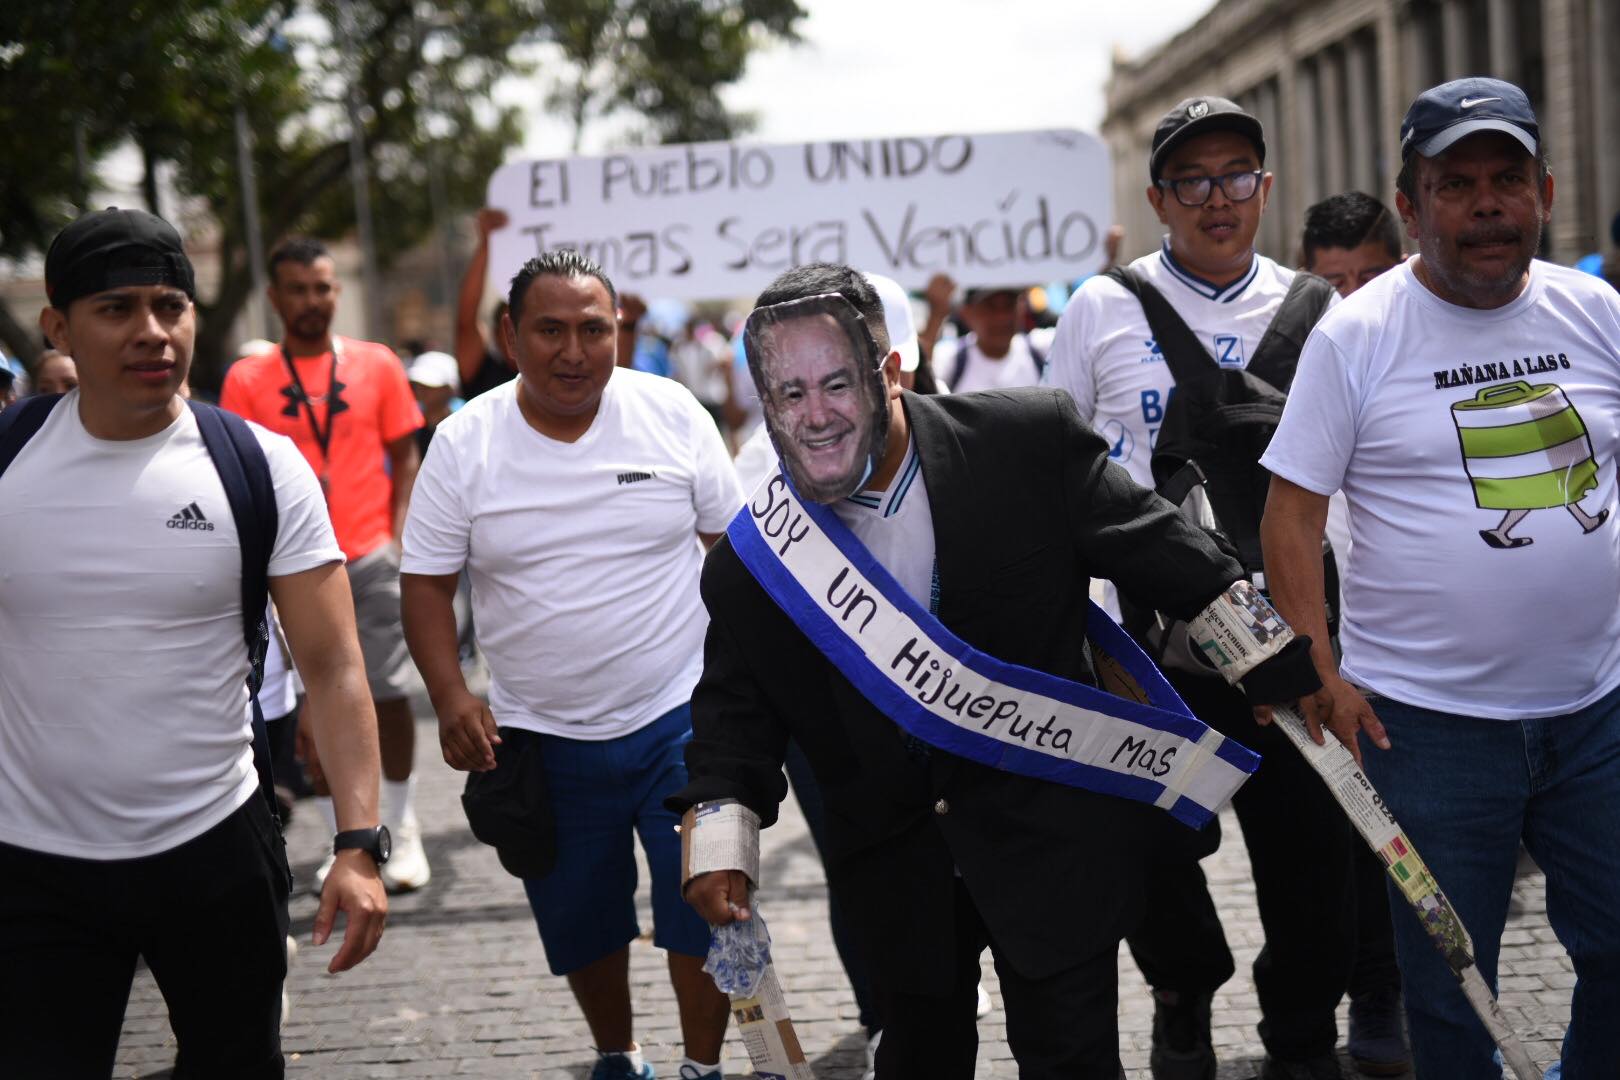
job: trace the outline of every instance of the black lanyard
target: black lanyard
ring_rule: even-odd
[[[338,338],[332,340],[331,361],[327,391],[325,397],[327,404],[327,420],[323,430],[316,415],[313,402],[303,384],[289,350],[283,342],[282,354],[291,379],[290,394],[295,408],[302,405],[310,427],[321,453],[323,464],[321,480],[324,488],[326,466],[329,461],[329,451],[335,416],[344,406],[337,401],[337,392],[341,387],[337,380],[337,366],[341,348]]]

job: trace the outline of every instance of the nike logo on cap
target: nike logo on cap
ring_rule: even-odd
[[[1459,107],[1466,110],[1485,103],[1503,100],[1499,97],[1492,97],[1470,98],[1465,97],[1459,103]]]

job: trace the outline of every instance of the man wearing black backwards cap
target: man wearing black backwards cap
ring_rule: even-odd
[[[1589,275],[1535,259],[1555,195],[1534,113],[1520,88],[1492,78],[1449,81],[1418,96],[1403,121],[1397,207],[1419,254],[1363,288],[1323,320],[1304,351],[1284,418],[1262,462],[1274,473],[1264,525],[1265,554],[1279,608],[1309,628],[1322,625],[1319,546],[1329,494],[1345,492],[1355,541],[1344,585],[1343,665],[1324,649],[1312,650],[1325,689],[1303,704],[1314,734],[1326,728],[1363,758],[1368,777],[1404,827],[1472,935],[1480,973],[1493,985],[1521,840],[1546,873],[1549,919],[1578,976],[1561,1063],[1566,1080],[1613,1076],[1620,1054],[1620,669],[1620,540],[1615,521],[1620,443],[1620,295]],[[1391,893],[1416,1074],[1460,1080],[1502,1076],[1490,1039],[1404,900]]]
[[[787,740],[798,742],[821,784],[826,804],[828,877],[848,896],[851,929],[876,984],[884,1026],[876,1062],[878,1078],[973,1077],[980,953],[988,946],[996,958],[1012,1051],[1025,1080],[1115,1080],[1119,1074],[1116,983],[1118,940],[1139,919],[1148,849],[1178,825],[1152,804],[1189,809],[1168,792],[1173,770],[1231,767],[1227,753],[1178,752],[1157,733],[1116,725],[1136,705],[1096,690],[1119,666],[1088,649],[1127,640],[1110,622],[1087,620],[1090,576],[1115,576],[1186,618],[1201,619],[1239,590],[1266,606],[1204,533],[1108,462],[1108,447],[1078,419],[1068,394],[1038,387],[928,397],[902,392],[879,298],[865,278],[847,267],[819,263],[785,272],[762,294],[746,328],[748,359],[785,472],[765,480],[705,562],[701,590],[710,615],[703,675],[694,694],[688,785],[669,802],[694,824],[686,899],[713,924],[744,918],[756,867],[700,860],[701,836],[735,827],[736,852],[750,851],[748,829],[770,824],[787,789],[780,769]],[[1288,696],[1302,647],[1280,626],[1276,653],[1241,678],[1258,701]],[[1060,700],[1088,712],[1076,723]]]
[[[246,547],[204,429],[227,418],[181,398],[195,337],[194,277],[178,235],[165,221],[142,211],[110,209],[85,215],[60,232],[47,255],[43,333],[77,361],[80,385],[63,396],[23,402],[0,441],[0,547],[9,552],[0,591],[0,1048],[6,1076],[89,1076],[110,1074],[136,960],[143,957],[165,997],[178,1043],[177,1077],[281,1077],[279,1030],[287,925],[287,861],[254,765],[244,681],[248,671],[242,604]],[[374,860],[386,857],[386,837],[377,834],[378,752],[342,562],[314,475],[290,441],[257,428],[225,426],[265,460],[242,450],[242,469],[271,481],[277,524],[266,572],[309,695],[308,715],[338,803],[343,849],[315,920],[314,943],[324,944],[341,909],[350,923],[328,971],[349,969],[376,948],[387,907]],[[6,466],[24,415],[44,420]]]
[[[1200,96],[1181,101],[1161,118],[1153,137],[1146,196],[1167,231],[1160,250],[1084,283],[1063,311],[1046,380],[1073,393],[1082,417],[1109,441],[1111,458],[1147,487],[1166,479],[1160,436],[1175,392],[1185,409],[1209,380],[1254,377],[1285,394],[1303,336],[1332,295],[1331,287],[1310,275],[1300,275],[1255,252],[1254,241],[1272,184],[1261,123],[1228,99]],[[1260,772],[1235,796],[1234,805],[1250,855],[1266,942],[1254,966],[1267,1079],[1337,1077],[1335,1009],[1346,988],[1353,936],[1352,909],[1345,903],[1351,838],[1342,813],[1308,765],[1279,733],[1258,728],[1248,702],[1220,678],[1188,669],[1168,675],[1198,717],[1263,754]],[[1186,844],[1157,860],[1144,923],[1128,940],[1156,998],[1152,1068],[1156,1080],[1209,1080],[1217,1065],[1209,1037],[1211,996],[1233,971],[1233,961],[1196,859],[1219,843],[1216,833],[1199,849]],[[1257,573],[1259,502],[1219,526],[1235,540],[1249,572]],[[1295,325],[1297,335],[1268,335],[1274,326]],[[1243,446],[1236,433],[1220,437],[1231,447]],[[1147,314],[1154,300],[1161,315]]]

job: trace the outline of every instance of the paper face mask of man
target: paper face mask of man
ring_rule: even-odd
[[[763,407],[767,429],[794,488],[801,497],[826,505],[858,492],[883,454],[890,414],[877,347],[860,313],[842,295],[825,294],[753,310],[745,326],[745,352]]]

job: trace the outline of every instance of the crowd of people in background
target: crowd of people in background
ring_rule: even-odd
[[[780,470],[847,451],[868,420],[880,430],[855,491],[828,504],[920,606],[996,640],[1028,667],[1098,683],[1078,634],[1093,599],[1149,651],[1198,720],[1262,756],[1234,801],[1265,938],[1253,971],[1264,1080],[1339,1078],[1337,1008],[1349,998],[1348,1055],[1365,1075],[1496,1078],[1493,1047],[1419,924],[1317,774],[1270,723],[1259,681],[1230,682],[1178,652],[1173,628],[1236,579],[1269,589],[1310,683],[1289,682],[1314,732],[1350,745],[1463,914],[1491,980],[1521,842],[1548,873],[1549,917],[1579,976],[1561,1070],[1565,1080],[1613,1075],[1620,1010],[1620,699],[1620,550],[1613,523],[1620,427],[1620,257],[1567,268],[1533,259],[1555,194],[1534,112],[1515,86],[1474,78],[1427,90],[1406,115],[1396,207],[1347,191],[1308,208],[1288,260],[1254,249],[1274,178],[1260,121],[1229,100],[1193,96],[1162,117],[1143,171],[1163,242],[1126,264],[1117,227],[1096,274],[1043,287],[935,277],[914,294],[868,268],[812,266],[785,273],[754,305],[648,303],[573,251],[532,259],[486,310],[489,240],[507,218],[482,209],[449,340],[392,347],[335,333],[342,284],[319,240],[285,239],[266,268],[282,339],[244,344],[212,407],[187,401],[195,283],[178,235],[153,215],[108,209],[65,228],[47,259],[46,348],[29,368],[0,357],[0,546],[21,557],[0,584],[0,879],[32,885],[0,890],[0,1046],[34,1045],[18,1076],[106,1074],[138,953],[168,999],[185,1075],[281,1076],[287,865],[275,824],[306,800],[334,837],[308,887],[323,897],[317,938],[349,914],[342,969],[378,947],[388,893],[434,887],[415,804],[415,693],[426,691],[448,765],[467,772],[468,825],[523,885],[551,971],[569,980],[599,1055],[593,1078],[651,1080],[631,1018],[628,976],[639,836],[685,1048],[681,1080],[718,1079],[729,1006],[702,968],[712,925],[743,916],[757,881],[683,873],[678,823],[692,805],[737,798],[768,824],[791,786],[828,868],[832,936],[850,979],[875,1077],[972,1076],[982,949],[996,954],[1013,1052],[1025,1077],[1119,1076],[1113,966],[1123,940],[1152,990],[1154,1080],[1212,1080],[1212,1000],[1235,966],[1200,864],[1223,839],[1123,801],[959,762],[883,721],[755,588],[724,534],[749,497]],[[876,350],[848,382],[793,383],[748,354],[748,310],[841,296]],[[217,967],[94,896],[196,874],[220,883],[210,902],[238,994],[216,996]],[[1213,386],[1273,412],[1262,433],[1202,424],[1195,404]],[[1019,539],[966,535],[964,500],[1025,523]],[[1214,540],[1167,508],[1207,485],[1221,525]],[[167,720],[141,739],[117,732],[122,700]],[[211,439],[216,423],[246,456],[231,467]],[[165,582],[183,570],[199,583],[182,603]],[[85,715],[95,742],[52,719]],[[106,759],[82,791],[85,754]],[[1043,446],[1070,455],[1033,470]],[[274,771],[269,810],[253,795]]]

